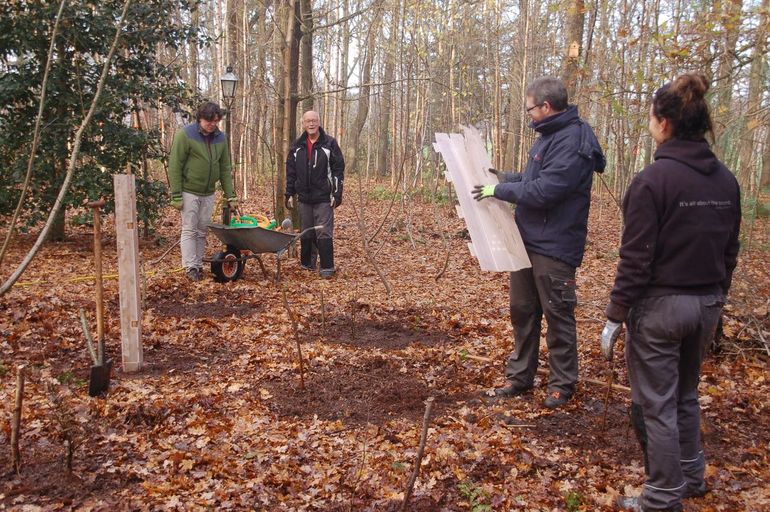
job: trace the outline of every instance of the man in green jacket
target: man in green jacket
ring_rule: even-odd
[[[177,131],[175,135],[169,158],[169,177],[171,193],[171,205],[182,213],[181,243],[182,265],[185,269],[187,277],[193,281],[199,281],[202,276],[202,259],[204,254],[207,229],[215,202],[214,192],[216,183],[220,182],[227,201],[232,208],[237,207],[237,198],[234,192],[229,149],[225,134],[218,129],[218,124],[224,113],[217,103],[205,102],[199,108],[196,115],[196,121]]]

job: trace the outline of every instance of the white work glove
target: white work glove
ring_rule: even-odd
[[[613,357],[613,348],[622,330],[622,323],[616,322],[608,319],[602,331],[601,338],[601,352],[608,361],[611,361]]]

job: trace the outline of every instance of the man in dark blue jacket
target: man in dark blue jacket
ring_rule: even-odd
[[[290,147],[286,162],[286,181],[285,206],[289,209],[293,209],[293,195],[298,195],[301,227],[303,231],[314,226],[321,226],[316,232],[312,230],[301,238],[300,258],[302,267],[309,270],[315,270],[315,248],[320,259],[320,274],[322,278],[331,278],[336,272],[334,263],[333,240],[334,209],[341,205],[345,163],[341,150],[336,140],[324,132],[320,125],[319,113],[313,111],[306,111],[302,118],[303,133]]]
[[[576,302],[575,270],[582,262],[586,237],[593,171],[602,172],[605,166],[605,158],[592,129],[578,116],[577,107],[568,104],[568,95],[564,84],[556,78],[546,77],[535,80],[526,90],[526,112],[532,120],[531,127],[540,134],[529,153],[529,159],[523,173],[502,173],[489,169],[503,181],[498,185],[476,186],[473,196],[478,200],[492,197],[517,204],[514,217],[533,267],[510,274],[510,312],[514,333],[515,349],[508,359],[506,367],[507,386],[496,389],[495,395],[505,397],[517,396],[532,388],[538,362],[541,321],[544,314],[548,324],[546,339],[549,351],[550,376],[545,407],[555,408],[567,402],[574,393],[578,375],[575,310]]]

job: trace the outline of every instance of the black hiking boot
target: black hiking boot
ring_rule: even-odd
[[[570,400],[572,395],[564,392],[558,391],[554,391],[549,393],[548,397],[545,399],[544,404],[545,408],[554,409],[565,404]]]
[[[505,386],[498,388],[494,389],[494,396],[500,398],[512,398],[523,394],[532,389],[532,385],[527,386],[517,385],[513,383],[510,383]]]

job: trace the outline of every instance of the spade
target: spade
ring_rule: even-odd
[[[89,390],[89,395],[93,397],[101,395],[108,390],[112,365],[112,359],[105,360],[104,321],[103,289],[102,280],[102,257],[101,234],[101,214],[100,210],[105,204],[104,198],[88,204],[93,210],[94,244],[95,277],[96,285],[97,349],[95,354],[86,329],[86,334],[94,365],[90,367]]]

